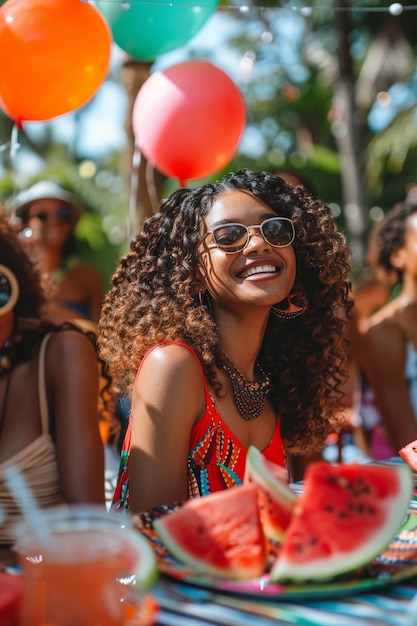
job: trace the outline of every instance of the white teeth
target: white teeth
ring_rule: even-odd
[[[249,277],[249,276],[261,273],[269,273],[274,272],[276,271],[276,267],[271,265],[262,265],[264,266],[259,266],[253,267],[242,273],[242,277],[245,278]]]

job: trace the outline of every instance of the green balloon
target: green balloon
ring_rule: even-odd
[[[137,2],[133,0],[132,2],[122,2],[96,1],[96,5],[103,15],[111,30],[116,44],[134,58],[145,61],[151,61],[159,55],[168,52],[185,44],[198,32],[216,8],[219,0],[182,0],[172,2],[167,0],[152,0],[148,3]]]

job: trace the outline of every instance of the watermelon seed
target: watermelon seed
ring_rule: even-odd
[[[352,487],[351,483],[344,477],[339,477],[337,481],[337,484],[341,487],[346,487],[349,489],[353,488]]]

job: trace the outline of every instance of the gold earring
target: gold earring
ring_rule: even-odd
[[[0,267],[0,316],[4,315],[14,308],[19,298],[19,284],[15,275],[9,268],[1,264]]]
[[[213,314],[211,302],[211,299],[209,295],[208,291],[204,292],[204,293],[200,291],[198,293],[198,297],[199,303],[200,305],[209,316],[213,319]]]

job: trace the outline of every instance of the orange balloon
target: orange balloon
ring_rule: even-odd
[[[83,105],[92,97],[106,77],[110,64],[112,37],[110,29],[101,13],[89,3],[78,0],[9,0],[0,7],[0,57],[2,61],[0,75],[0,105],[6,114],[20,125],[25,121],[38,121],[47,120],[69,112]]]

